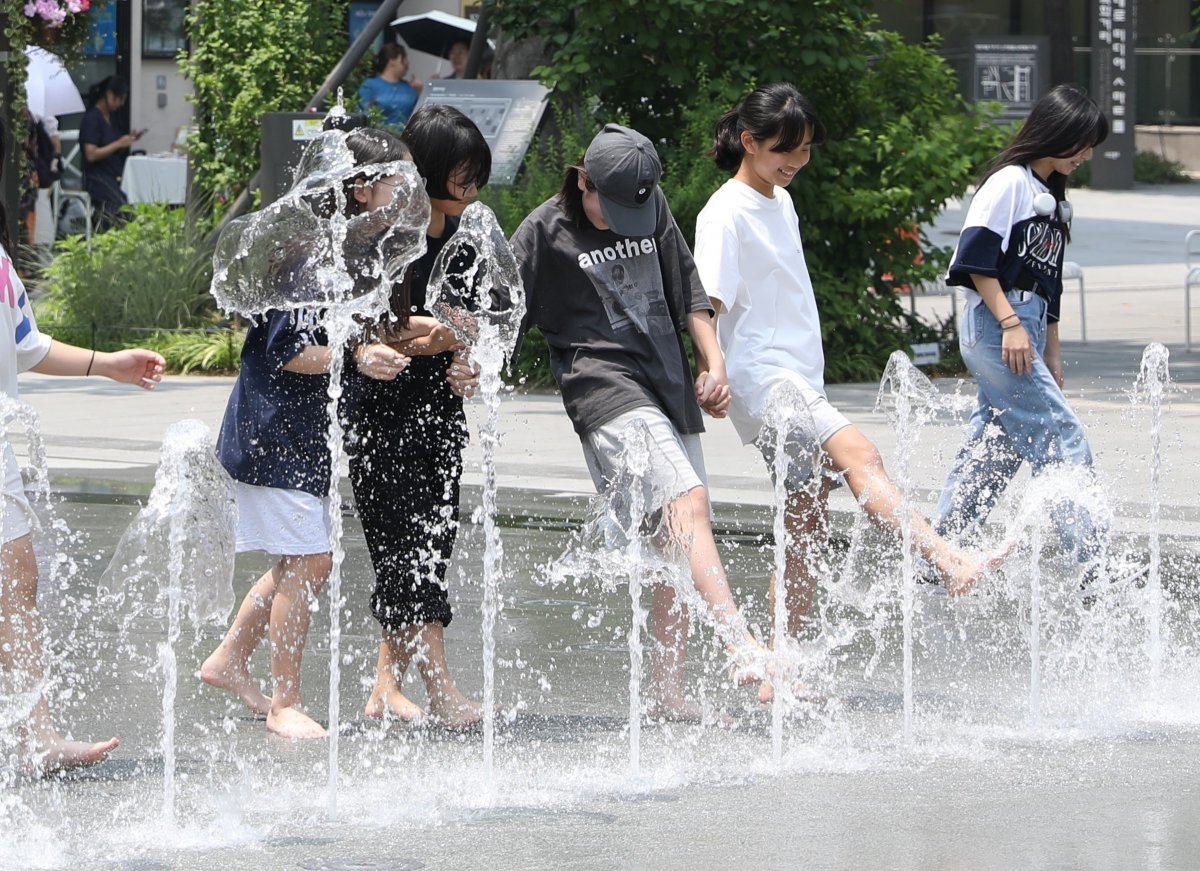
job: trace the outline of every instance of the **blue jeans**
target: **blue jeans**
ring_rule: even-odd
[[[1092,456],[1082,424],[1070,407],[1043,359],[1047,328],[1045,298],[1015,290],[1007,295],[1036,351],[1031,374],[1016,375],[1002,360],[1001,347],[1003,333],[995,317],[983,303],[964,311],[960,321],[960,347],[963,358],[977,384],[977,404],[970,421],[967,440],[960,450],[939,499],[935,529],[940,535],[961,541],[974,537],[1024,460],[1036,475],[1058,463],[1080,467],[1091,474]],[[1053,520],[1065,547],[1081,561],[1095,555],[1106,532],[1098,528],[1087,511],[1066,499],[1055,507]]]

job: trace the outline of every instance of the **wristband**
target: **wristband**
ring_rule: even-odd
[[[1019,321],[1017,323],[1006,326],[1002,326],[1001,329],[1003,331],[1009,331],[1023,326]]]
[[[1014,312],[1014,313],[999,319],[999,324],[1003,327],[1006,321],[1009,321],[1015,318],[1019,321],[1019,315]]]
[[[89,377],[93,366],[96,354],[96,350],[93,348],[91,357],[89,363],[85,372],[85,377]]]

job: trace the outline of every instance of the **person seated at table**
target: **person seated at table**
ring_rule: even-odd
[[[376,106],[382,111],[385,124],[394,127],[403,127],[412,113],[423,85],[419,79],[409,77],[409,63],[405,48],[395,43],[387,43],[382,46],[375,59],[376,75],[363,81],[358,91],[361,111],[367,112],[371,106]]]
[[[79,132],[79,140],[83,156],[83,184],[95,207],[101,224],[110,223],[128,200],[121,188],[121,180],[128,151],[145,131],[120,132],[115,115],[125,104],[129,91],[123,77],[112,75],[94,87],[91,92],[92,106],[83,116]]]

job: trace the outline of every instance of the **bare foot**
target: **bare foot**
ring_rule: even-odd
[[[113,737],[106,741],[93,743],[72,741],[57,737],[40,744],[35,757],[35,769],[41,773],[50,773],[94,765],[106,759],[110,753],[119,746],[119,739]]]
[[[703,719],[703,712],[699,704],[683,698],[675,699],[656,699],[648,703],[644,711],[645,719],[654,721],[667,722],[700,723]]]
[[[792,685],[792,692],[791,701],[800,704],[823,704],[828,701],[828,697],[817,692],[801,681],[795,681]],[[764,680],[759,684],[758,695],[759,702],[763,704],[771,704],[774,700],[774,686],[770,680]]]
[[[245,663],[238,664],[230,661],[220,646],[204,662],[200,671],[201,679],[208,685],[235,694],[254,714],[265,715],[271,713],[271,699],[263,693],[256,681],[250,676]]]
[[[272,708],[267,715],[266,726],[268,731],[279,736],[293,740],[307,740],[327,737],[327,730],[296,707],[285,707],[276,709]]]
[[[430,717],[438,725],[450,731],[464,731],[482,723],[483,715],[482,705],[465,697],[456,687],[430,698]]]
[[[419,723],[425,715],[423,709],[396,689],[390,687],[380,688],[377,684],[373,689],[364,711],[364,715],[369,718],[378,719],[386,717],[395,718],[407,723]]]

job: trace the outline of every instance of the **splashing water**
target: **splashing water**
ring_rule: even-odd
[[[237,519],[232,482],[217,459],[209,427],[197,420],[184,420],[171,425],[165,433],[155,484],[148,501],[120,540],[106,575],[110,588],[142,588],[149,579],[167,601],[167,638],[158,646],[158,659],[163,678],[161,747],[164,761],[163,820],[168,827],[175,828],[175,706],[178,676],[175,646],[180,636],[184,606],[198,635],[203,622],[225,619],[234,602],[233,582]]]
[[[774,447],[773,480],[775,502],[773,524],[774,541],[773,612],[774,666],[772,708],[772,754],[774,762],[781,763],[783,754],[783,723],[785,710],[795,702],[794,684],[797,677],[793,658],[788,656],[789,645],[787,589],[788,551],[801,546],[807,558],[813,542],[793,542],[787,521],[789,496],[788,482],[793,460],[789,453],[789,445],[797,440],[808,448],[807,455],[810,469],[796,471],[803,474],[804,490],[809,498],[815,500],[821,487],[822,465],[815,424],[801,391],[792,382],[782,382],[771,390],[764,411],[764,431],[759,438],[768,439]]]
[[[607,502],[608,515],[606,519],[615,529],[624,543],[631,620],[628,635],[629,665],[629,771],[636,776],[641,769],[641,728],[643,661],[642,633],[646,625],[646,611],[641,602],[645,572],[644,535],[642,527],[647,510],[646,494],[651,455],[651,436],[644,423],[637,421],[626,426],[621,438],[623,449],[612,485],[616,499]]]
[[[481,516],[485,541],[482,627],[484,671],[483,688],[483,765],[490,778],[494,763],[495,697],[495,624],[500,606],[499,584],[502,576],[503,548],[496,522],[497,492],[495,454],[500,442],[499,413],[501,370],[514,345],[525,313],[525,300],[516,260],[491,209],[477,201],[464,210],[459,226],[436,259],[429,279],[427,302],[430,311],[468,347],[471,360],[480,366],[480,391],[486,410],[479,432],[484,481]]]
[[[876,407],[882,406],[889,390],[893,400],[888,412],[897,433],[897,452],[893,478],[902,495],[901,516],[901,600],[903,643],[903,737],[910,742],[913,734],[913,659],[916,577],[912,523],[912,482],[910,472],[910,462],[923,426],[943,411],[955,408],[953,401],[947,402],[928,378],[916,368],[904,352],[895,350],[890,356],[881,381]]]
[[[6,670],[0,673],[0,737],[0,762],[4,763],[0,768],[0,786],[6,786],[9,775],[18,771],[22,752],[15,739],[17,726],[27,720],[45,689],[46,680],[32,681],[30,675]],[[0,470],[4,469],[5,457],[9,444],[8,429],[11,424],[18,423],[25,429],[34,492],[38,498],[48,504],[49,490],[49,475],[45,444],[41,434],[40,420],[36,411],[26,403],[0,394]],[[0,510],[0,542],[8,542],[13,536],[3,527],[8,512]],[[16,620],[18,615],[0,615],[3,619]]]
[[[223,310],[253,316],[272,310],[321,309],[330,351],[327,445],[331,464],[328,506],[333,566],[328,580],[330,625],[328,742],[328,814],[336,819],[340,720],[341,567],[343,562],[340,471],[344,435],[339,416],[345,346],[359,332],[358,319],[376,319],[388,313],[392,284],[426,251],[426,232],[431,212],[423,181],[412,162],[402,161],[359,166],[347,145],[345,132],[330,129],[308,146],[297,168],[295,184],[284,197],[259,212],[235,220],[223,231],[214,256],[213,295]],[[369,179],[389,177],[394,196],[388,204],[347,218],[347,183],[365,174]]]
[[[1161,512],[1161,499],[1160,474],[1162,466],[1161,435],[1164,395],[1171,385],[1169,366],[1169,351],[1163,344],[1155,342],[1148,345],[1143,352],[1139,374],[1131,397],[1135,403],[1144,403],[1150,410],[1149,515],[1149,570],[1145,594],[1146,621],[1148,629],[1147,650],[1153,685],[1156,691],[1161,678],[1163,654],[1162,643],[1163,599],[1161,576],[1160,520]]]

